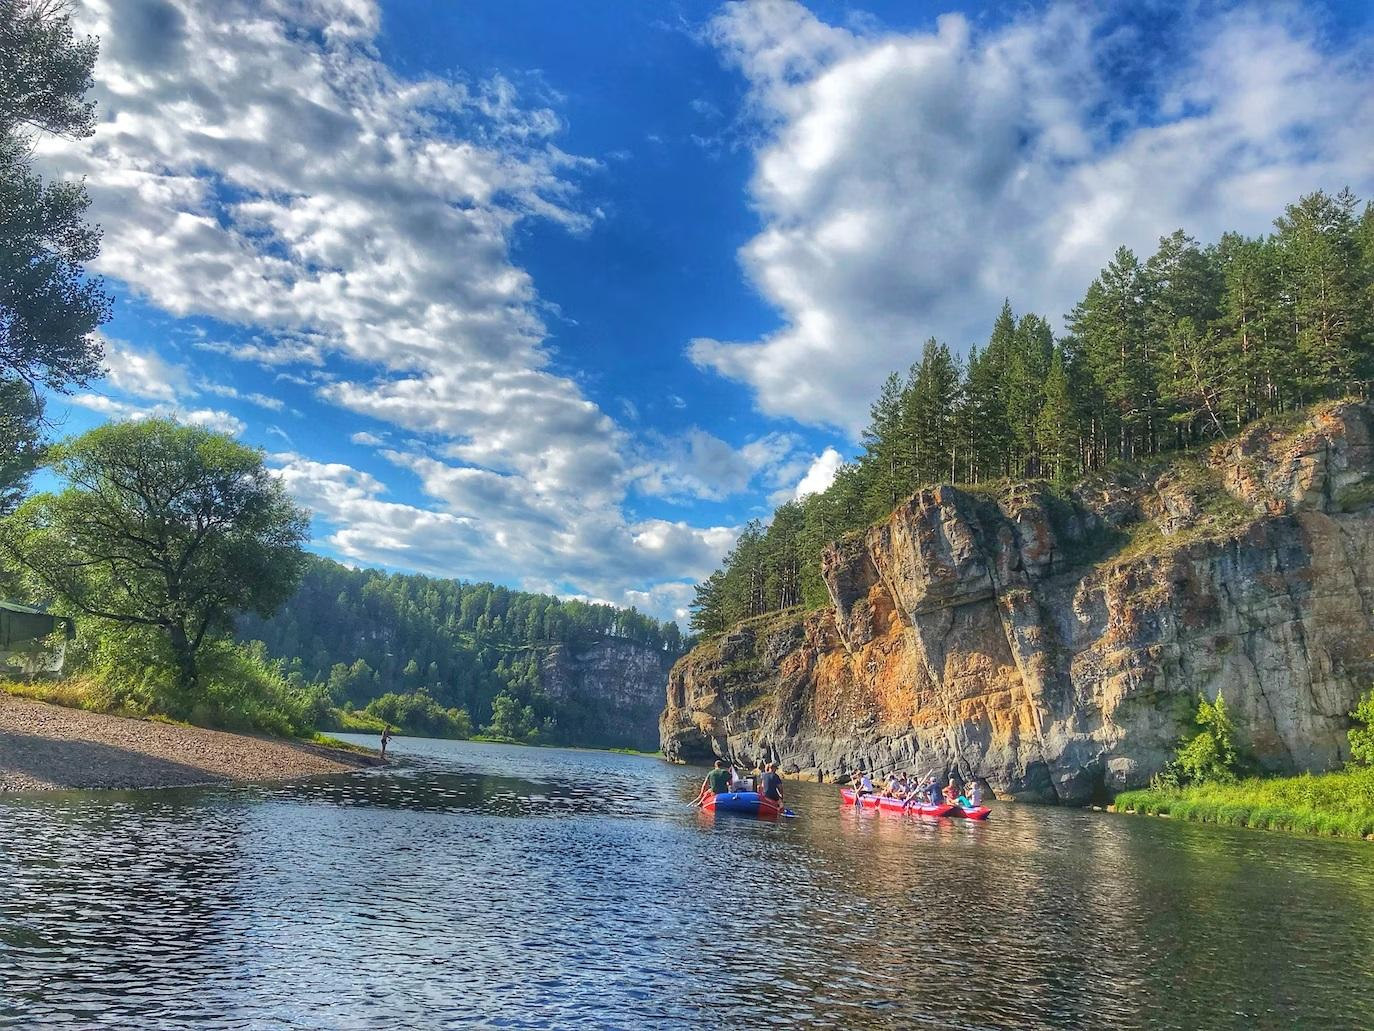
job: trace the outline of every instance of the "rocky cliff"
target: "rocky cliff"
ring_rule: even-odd
[[[1088,481],[1067,492],[1025,483],[987,492],[942,486],[916,493],[883,524],[831,546],[822,560],[831,606],[760,617],[698,647],[672,669],[660,731],[666,757],[684,761],[720,756],[777,758],[791,775],[827,780],[858,763],[872,769],[955,770],[984,777],[1001,796],[1078,802],[1144,783],[1170,758],[1202,695],[1224,695],[1250,752],[1264,768],[1283,772],[1331,767],[1345,757],[1347,713],[1374,675],[1374,411],[1362,404],[1338,403],[1306,413],[1297,424],[1262,424],[1200,455]]]
[[[652,750],[658,746],[658,720],[662,702],[664,681],[671,661],[667,653],[631,642],[607,637],[581,652],[560,644],[546,651],[540,665],[540,689],[559,703],[567,703],[560,717],[563,732],[576,731],[572,739],[586,744]],[[577,727],[567,725],[570,719],[579,722]]]

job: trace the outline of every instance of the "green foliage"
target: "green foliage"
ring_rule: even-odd
[[[329,698],[323,691],[290,683],[279,663],[270,659],[260,643],[241,645],[221,636],[205,643],[200,656],[200,675],[196,690],[188,691],[180,684],[174,658],[165,636],[148,627],[85,618],[79,620],[79,633],[68,656],[74,675],[71,681],[81,687],[81,708],[141,716],[160,715],[206,727],[265,732],[287,736],[310,737],[328,714]]]
[[[1374,687],[1362,694],[1358,703],[1350,715],[1354,724],[1348,733],[1352,761],[1374,767]]]
[[[94,132],[93,104],[83,99],[91,86],[98,42],[74,37],[65,6],[33,0],[0,0],[0,381],[17,380],[61,391],[101,376],[101,352],[94,330],[110,316],[110,301],[99,280],[87,280],[83,267],[98,254],[100,231],[82,220],[90,200],[80,182],[45,182],[31,169],[34,137],[45,134],[80,139]]]
[[[1226,708],[1223,697],[1219,694],[1214,703],[1200,697],[1194,721],[1199,730],[1182,744],[1175,759],[1162,777],[1161,783],[1180,785],[1207,783],[1230,783],[1235,781],[1240,767],[1240,758],[1234,725]]]
[[[298,591],[270,619],[249,615],[240,621],[240,638],[265,641],[269,654],[284,658],[288,675],[303,684],[322,684],[337,705],[362,708],[385,694],[410,695],[423,691],[441,708],[464,710],[476,725],[488,722],[494,697],[507,692],[535,710],[538,725],[553,720],[552,740],[576,744],[647,745],[652,738],[634,737],[609,726],[607,705],[588,698],[552,698],[542,690],[541,662],[551,649],[560,646],[577,655],[603,641],[629,641],[662,654],[665,668],[685,647],[676,623],[660,623],[634,610],[515,591],[500,586],[346,568],[325,558],[309,557]]]
[[[1081,475],[1205,444],[1251,423],[1330,397],[1362,392],[1374,373],[1374,205],[1360,206],[1348,189],[1334,196],[1319,191],[1300,198],[1275,221],[1276,233],[1253,239],[1229,232],[1215,245],[1203,246],[1180,230],[1160,239],[1156,252],[1144,261],[1120,247],[1067,318],[1069,332],[1056,344],[1046,320],[1032,313],[1017,318],[1009,301],[1002,306],[985,346],[971,348],[962,366],[942,343],[928,340],[907,375],[889,374],[873,404],[858,459],[841,468],[830,488],[788,505],[801,515],[750,524],[718,571],[698,586],[692,608],[694,630],[711,636],[746,618],[795,604],[792,583],[799,583],[802,603],[814,608],[829,601],[819,567],[827,545],[883,519],[916,490],[943,481],[975,486],[999,480],[1045,477],[1064,484]],[[779,562],[800,562],[793,578],[770,578],[768,570]],[[1367,505],[1371,491],[1350,491],[1342,504]]]
[[[553,724],[547,720],[541,725],[532,705],[523,705],[510,694],[503,693],[493,699],[491,720],[484,729],[483,736],[490,738],[523,743],[534,743],[553,729]]]
[[[169,647],[181,691],[195,690],[201,648],[232,629],[235,615],[246,610],[266,616],[294,591],[301,572],[309,516],[292,503],[280,481],[265,470],[262,453],[224,435],[163,420],[107,424],[51,449],[51,467],[68,485],[62,492],[31,497],[0,529],[0,547],[22,571],[36,596],[52,598],[71,612],[158,632]]]
[[[1277,778],[1250,778],[1224,783],[1211,782],[1179,787],[1157,784],[1147,789],[1119,793],[1114,800],[1117,810],[1153,814],[1165,814],[1178,819],[1235,826],[1331,836],[1360,837],[1374,834],[1374,766],[1356,766],[1340,772]]]
[[[389,692],[369,702],[364,711],[371,716],[400,729],[421,735],[454,738],[469,738],[472,733],[472,724],[467,711],[457,708],[444,708],[423,689],[409,694]]]
[[[0,517],[12,511],[22,497],[39,456],[42,404],[38,388],[64,391],[101,376],[101,350],[94,330],[110,316],[110,301],[99,280],[87,280],[83,267],[98,254],[100,231],[82,221],[89,200],[81,183],[45,182],[32,169],[33,140],[42,133],[80,139],[93,134],[93,105],[83,99],[89,87],[98,44],[92,39],[76,40],[64,6],[35,0],[0,0]]]

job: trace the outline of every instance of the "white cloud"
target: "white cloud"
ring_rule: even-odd
[[[125,342],[108,338],[102,336],[108,384],[121,391],[141,398],[168,401],[175,400],[179,392],[189,389],[185,369],[166,362],[156,352],[137,348]]]
[[[561,120],[547,102],[528,103],[510,79],[404,78],[381,63],[375,46],[382,19],[371,0],[194,3],[190,0],[86,0],[77,26],[102,38],[95,96],[102,119],[91,141],[45,143],[42,157],[54,172],[86,176],[105,243],[96,269],[172,316],[209,316],[233,331],[201,334],[196,349],[276,369],[279,378],[308,382],[322,400],[418,435],[389,454],[398,467],[420,477],[433,508],[388,501],[383,484],[335,464],[295,455],[281,474],[331,525],[329,544],[346,557],[459,576],[543,580],[608,598],[705,575],[734,536],[731,529],[627,522],[622,507],[631,477],[631,438],[570,379],[552,370],[543,317],[551,309],[510,255],[510,242],[523,220],[540,219],[582,233],[601,216],[578,201],[577,179],[596,164],[555,146]],[[204,391],[280,411],[271,395],[206,384]],[[354,437],[377,447],[382,434]]]
[[[645,494],[669,498],[696,498],[722,500],[747,491],[759,476],[770,486],[787,477],[787,466],[800,442],[794,434],[770,433],[736,448],[704,430],[694,427],[678,438],[654,437],[635,470],[636,484]]]
[[[365,431],[361,431],[355,433],[350,436],[350,442],[365,446],[380,446],[384,444],[384,440],[376,435]]]
[[[844,460],[842,455],[832,447],[827,447],[812,463],[803,478],[797,484],[792,496],[799,500],[811,494],[822,492],[832,484],[838,471]]]
[[[73,403],[107,416],[114,420],[137,421],[148,418],[167,418],[183,423],[237,436],[247,428],[243,422],[227,412],[207,408],[187,409],[171,403],[160,403],[149,406],[143,406],[92,393],[80,393],[69,398]]]
[[[712,24],[712,39],[746,78],[763,136],[750,191],[765,226],[741,251],[741,261],[759,290],[780,311],[783,326],[760,341],[697,340],[689,348],[694,362],[753,387],[763,412],[857,431],[883,376],[910,363],[921,340],[934,333],[958,348],[985,337],[1003,297],[1056,319],[1069,309],[1120,242],[1148,255],[1159,236],[1180,225],[1208,240],[1231,228],[1260,233],[1286,203],[1315,188],[1374,190],[1369,141],[1374,138],[1374,78],[1364,54],[1329,48],[1309,10],[1279,5],[1186,9],[1166,53],[1128,27],[1104,29],[1105,15],[1076,4],[1058,6],[981,34],[957,14],[941,17],[936,32],[902,34],[829,27],[797,3],[753,0],[728,5]],[[1161,98],[1158,112],[1136,110],[1143,101],[1117,77],[1120,64],[1148,62]]]
[[[202,381],[198,383],[199,390],[219,396],[242,401],[273,411],[279,412],[285,410],[285,404],[281,399],[255,392],[243,392],[230,385]]]
[[[387,457],[419,475],[426,494],[444,502],[442,511],[386,500],[387,487],[373,475],[340,463],[321,463],[290,452],[272,456],[272,466],[294,496],[330,528],[323,542],[355,562],[387,565],[445,576],[460,568],[468,578],[508,581],[517,570],[523,588],[571,595],[582,594],[637,606],[661,618],[677,618],[691,583],[708,575],[738,535],[734,527],[695,528],[681,522],[653,519],[626,524],[615,511],[593,504],[558,512],[554,503],[527,497],[528,483],[523,479],[391,451]]]

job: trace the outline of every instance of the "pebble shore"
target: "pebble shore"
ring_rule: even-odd
[[[380,762],[375,757],[301,743],[93,713],[0,694],[0,791],[51,789],[168,787],[212,783],[277,780],[349,771]]]

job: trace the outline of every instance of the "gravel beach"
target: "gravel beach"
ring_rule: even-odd
[[[307,744],[93,713],[0,694],[0,791],[63,788],[143,788],[237,781],[275,780],[348,771],[380,762],[374,757]]]

